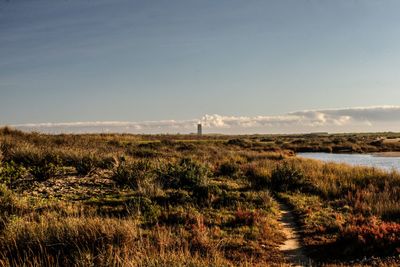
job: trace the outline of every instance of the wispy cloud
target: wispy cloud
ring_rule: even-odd
[[[103,122],[99,121],[95,122],[46,123],[12,125],[20,130],[59,133],[105,132],[148,133],[185,133],[194,132],[197,123],[202,123],[205,132],[220,133],[291,133],[321,131],[337,132],[372,131],[400,131],[400,106],[373,106],[371,107],[359,107],[335,109],[315,110],[298,111],[276,116],[255,116],[251,117],[243,116],[204,115],[201,119],[183,120],[169,120],[137,122],[125,122],[117,121]]]

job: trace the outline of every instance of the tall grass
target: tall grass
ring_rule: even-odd
[[[395,255],[398,247],[400,208],[400,173],[307,160],[294,157],[293,151],[384,151],[389,149],[389,143],[377,142],[378,134],[365,135],[221,136],[118,135],[110,134],[88,135],[49,135],[22,132],[7,128],[0,130],[0,266],[249,266],[279,265],[284,263],[284,256],[277,247],[285,239],[278,221],[279,211],[275,196],[288,202],[298,214],[303,227],[304,241],[312,257],[321,261],[334,258],[354,257]],[[390,143],[390,149],[397,149],[397,144]],[[390,248],[388,253],[383,253],[383,247]],[[338,246],[349,252],[342,253]]]

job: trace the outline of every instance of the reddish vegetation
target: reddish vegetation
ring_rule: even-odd
[[[383,263],[388,262],[386,257],[398,257],[400,250],[400,173],[295,158],[293,151],[318,150],[382,151],[400,148],[397,143],[375,141],[380,135],[240,136],[203,136],[71,135],[56,135],[28,134],[8,129],[0,129],[0,265],[72,266],[77,264],[103,266],[205,266],[261,266],[285,263],[284,255],[278,248],[285,239],[279,221],[279,207],[272,196],[279,197],[293,208],[302,229],[302,238],[306,253],[318,264],[344,263],[377,255]]]
[[[359,217],[353,219],[339,232],[338,243],[345,245],[346,249],[345,251],[346,255],[354,257],[357,256],[370,255],[379,255],[383,256],[392,255],[396,253],[400,253],[400,224],[393,222],[382,222],[374,216],[367,218]]]

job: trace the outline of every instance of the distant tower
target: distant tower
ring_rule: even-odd
[[[199,123],[197,126],[197,133],[200,137],[202,134],[202,124]]]

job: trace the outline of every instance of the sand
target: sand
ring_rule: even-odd
[[[300,229],[295,222],[295,218],[293,212],[285,203],[279,202],[281,213],[280,223],[286,236],[286,241],[278,249],[283,252],[290,263],[290,266],[310,266],[310,259],[305,255],[303,246],[300,241],[299,233]]]

